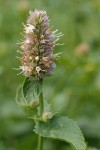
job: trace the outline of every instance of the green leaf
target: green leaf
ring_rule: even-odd
[[[82,134],[77,124],[77,123],[70,119],[69,119],[66,117],[54,116],[56,117],[53,117],[50,121],[46,123],[46,122],[41,121],[37,123],[35,128],[34,131],[35,133],[41,135],[39,136],[50,138],[62,140],[69,143],[73,145],[76,150],[85,150],[86,148],[84,139]]]
[[[38,97],[40,94],[42,90],[42,81],[38,80],[31,80],[30,78],[26,78],[23,85],[23,93],[24,97],[27,102],[30,102],[34,100],[38,99]]]
[[[23,94],[23,90],[22,85],[20,85],[17,90],[16,95],[16,101],[19,106],[29,115],[27,116],[33,116],[37,114],[37,103],[35,100],[33,104],[33,102],[30,103],[26,101]]]

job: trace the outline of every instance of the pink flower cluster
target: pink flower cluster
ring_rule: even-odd
[[[63,34],[57,34],[57,29],[56,31],[52,31],[50,27],[49,29],[49,21],[48,16],[47,16],[45,11],[43,11],[35,10],[34,12],[31,11],[29,12],[29,16],[27,20],[27,24],[25,25],[24,26],[24,42],[21,43],[22,59],[21,57],[22,66],[20,66],[20,68],[25,76],[27,77],[31,77],[34,79],[39,79],[43,78],[48,75],[52,74],[53,70],[55,65],[54,64],[55,59],[57,58],[59,54],[53,54],[54,48],[56,44],[56,43],[59,39],[59,37]]]

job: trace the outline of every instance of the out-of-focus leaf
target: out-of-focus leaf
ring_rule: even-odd
[[[99,150],[99,149],[91,147],[90,147],[86,150]]]
[[[20,106],[27,105],[27,102],[24,98],[22,89],[22,85],[20,85],[17,90],[16,95],[16,101]]]

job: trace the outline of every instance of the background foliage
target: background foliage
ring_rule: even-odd
[[[55,111],[67,116],[77,121],[80,127],[83,132],[86,139],[87,145],[90,146],[89,150],[93,150],[100,149],[100,85],[100,0],[0,0],[0,150],[36,150],[36,146],[37,136],[32,132],[34,123],[26,118],[26,116],[17,105],[15,102],[15,96],[16,90],[18,86],[24,79],[23,75],[17,76],[17,72],[11,68],[17,68],[20,64],[19,60],[15,58],[17,54],[16,51],[19,47],[16,43],[22,38],[21,33],[23,28],[22,26],[22,22],[26,23],[25,22],[27,18],[29,10],[40,9],[46,10],[50,18],[51,22],[51,26],[54,25],[53,29],[57,28],[64,33],[64,35],[59,42],[66,43],[60,47],[56,47],[56,52],[62,51],[61,59],[57,63],[57,67],[53,76],[49,78],[45,79],[44,88],[44,97],[50,102],[52,107]],[[44,150],[53,150],[57,149],[64,150],[73,150],[69,145],[67,145],[63,142],[52,140],[45,139],[44,144]]]

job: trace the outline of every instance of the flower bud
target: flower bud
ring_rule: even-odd
[[[43,121],[47,122],[48,120],[52,119],[53,115],[52,112],[44,112],[42,116]]]

